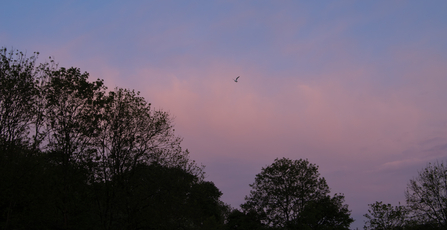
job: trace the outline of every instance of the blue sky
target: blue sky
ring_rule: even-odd
[[[447,159],[447,65],[447,3],[442,1],[175,1],[27,1],[4,2],[0,10],[0,46],[28,52],[40,51],[40,62],[48,61],[48,56],[54,57],[60,66],[74,66],[90,73],[92,79],[103,78],[109,88],[120,87],[138,90],[157,109],[168,111],[175,117],[176,131],[184,138],[183,147],[189,149],[193,159],[206,165],[207,179],[213,181],[223,193],[222,200],[236,207],[243,202],[257,173],[277,157],[304,158],[320,166],[320,171],[334,193],[344,193],[356,222],[351,226],[361,228],[368,204],[380,200],[394,205],[403,200],[406,185],[428,162]],[[237,84],[231,80],[238,76],[242,76]]]

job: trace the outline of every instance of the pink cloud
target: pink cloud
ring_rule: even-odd
[[[420,119],[420,112],[412,103],[400,100],[392,95],[359,95],[359,90],[351,90],[333,80],[328,80],[327,83],[316,85],[302,84],[297,80],[286,83],[279,80],[281,87],[281,93],[270,97],[265,96],[261,90],[255,89],[252,82],[264,79],[244,76],[255,76],[260,73],[243,73],[239,83],[234,83],[231,78],[236,75],[218,74],[222,71],[207,70],[202,72],[189,70],[179,72],[191,73],[191,77],[182,76],[182,81],[172,73],[167,76],[172,80],[167,84],[162,86],[156,85],[147,89],[144,93],[154,100],[154,105],[158,104],[170,110],[176,117],[176,123],[197,138],[208,133],[213,133],[223,139],[232,143],[243,142],[247,144],[260,145],[277,142],[282,143],[286,141],[294,146],[301,144],[312,148],[329,151],[335,149],[347,155],[359,154],[356,150],[372,148],[371,152],[386,148],[388,152],[398,152],[403,150],[402,146],[395,143],[409,131],[415,129]],[[205,73],[216,73],[207,77],[197,77]],[[146,74],[154,76],[161,73],[152,72]],[[234,72],[230,66],[228,72]],[[332,75],[330,79],[338,79]]]

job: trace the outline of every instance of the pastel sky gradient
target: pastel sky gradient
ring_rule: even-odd
[[[213,181],[223,193],[222,200],[237,208],[243,202],[257,173],[276,158],[287,157],[293,159],[305,158],[319,166],[321,175],[326,178],[333,193],[344,193],[355,220],[351,227],[362,227],[368,204],[378,201],[394,204],[405,201],[404,194],[407,183],[429,162],[447,159],[447,1],[198,1],[5,1],[0,8],[0,46],[26,51],[29,55],[36,51],[40,52],[40,63],[52,56],[62,66],[69,67],[74,66],[90,73],[92,79],[103,78],[109,88],[120,87],[138,90],[157,109],[168,111],[175,117],[176,133],[184,138],[183,147],[190,150],[192,159],[205,165],[207,180]],[[237,84],[233,80],[237,76],[241,76]]]

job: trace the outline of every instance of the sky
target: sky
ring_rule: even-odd
[[[156,109],[167,111],[174,117],[176,133],[183,138],[182,147],[189,150],[192,159],[206,166],[206,180],[212,181],[223,193],[222,200],[236,208],[243,203],[257,174],[277,158],[306,159],[319,166],[319,172],[327,181],[332,193],[343,193],[355,220],[351,227],[362,228],[369,204],[380,201],[394,205],[405,202],[404,194],[408,182],[430,162],[447,160],[447,1],[441,1],[245,1],[237,0],[219,1],[99,1],[5,1],[0,9],[0,47],[19,49],[30,55],[35,51],[41,52],[38,61],[45,63],[50,55],[63,67],[77,67],[90,73],[91,80],[103,79],[110,90],[116,87],[135,89]],[[237,84],[232,80],[240,76]]]

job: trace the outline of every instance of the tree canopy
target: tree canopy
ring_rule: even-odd
[[[424,170],[420,171],[418,176],[410,181],[407,188],[407,191],[405,192],[407,203],[411,211],[412,218],[419,223],[426,224],[430,224],[447,229],[447,166],[445,166],[443,162],[437,162],[435,163],[429,163],[427,167]]]
[[[433,230],[446,229],[447,225],[447,168],[443,162],[436,161],[435,163],[429,163],[428,166],[418,173],[418,176],[410,180],[405,192],[406,202],[406,206],[402,205],[394,206],[380,202],[376,202],[369,205],[368,213],[364,215],[367,219],[365,222],[364,229],[369,230],[388,229],[399,230],[403,229],[408,230]]]
[[[240,206],[245,213],[256,213],[261,221],[261,223],[273,228],[286,229],[304,228],[317,229],[347,229],[353,220],[350,216],[350,212],[346,204],[343,204],[345,196],[336,194],[331,198],[329,194],[330,190],[324,178],[319,175],[318,166],[302,159],[298,160],[292,160],[285,158],[275,159],[273,164],[262,169],[261,173],[257,174],[254,183],[249,185],[252,187],[250,195],[245,198],[247,202]]]
[[[0,228],[5,229],[220,229],[224,224],[225,216],[229,207],[219,200],[222,194],[215,184],[204,180],[203,166],[198,165],[189,158],[189,152],[181,148],[182,138],[175,135],[171,116],[167,112],[153,109],[150,104],[134,90],[118,88],[109,91],[102,80],[88,81],[89,74],[75,67],[67,68],[59,67],[52,60],[48,63],[36,64],[38,52],[29,58],[19,51],[8,51],[4,47],[0,53]]]
[[[383,230],[403,229],[407,222],[407,211],[406,207],[400,205],[398,206],[393,206],[390,204],[385,204],[381,202],[376,202],[372,204],[369,204],[369,208],[368,213],[364,215],[367,219],[365,223],[364,230],[384,229]]]

